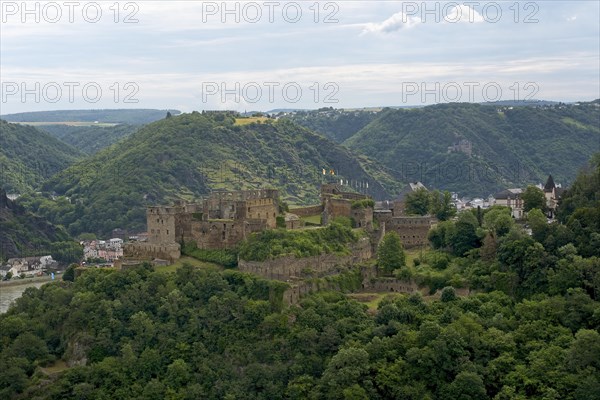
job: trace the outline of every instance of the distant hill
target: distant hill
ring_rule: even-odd
[[[150,123],[164,118],[169,111],[173,116],[182,113],[178,110],[138,109],[104,109],[102,110],[64,110],[33,112],[17,113],[4,115],[0,117],[10,122],[94,122],[130,124],[137,125]]]
[[[578,171],[600,147],[600,105],[597,101],[576,105],[550,105],[542,107],[494,107],[475,104],[446,104],[414,109],[385,110],[373,121],[342,144],[353,150],[378,160],[406,180],[419,180],[430,186],[456,191],[466,195],[484,196],[507,187],[543,182],[550,173],[558,183],[566,185],[573,181]],[[460,144],[461,139],[467,141],[473,149],[471,157],[458,147],[451,152],[448,147]]]
[[[52,244],[58,242],[65,242],[70,240],[69,236],[63,228],[54,226],[42,217],[36,216],[26,211],[25,208],[8,199],[4,190],[0,187],[0,260],[16,257],[22,257],[30,255],[42,255],[51,253]]]
[[[84,154],[75,148],[64,143],[47,133],[33,127],[9,123],[0,119],[0,185],[9,193],[21,193],[39,187],[46,179],[65,168],[84,156]]]
[[[57,124],[51,125],[41,125],[37,128],[42,130],[87,154],[93,154],[111,145],[136,131],[141,126],[137,125],[118,124],[120,125],[106,127],[98,126],[73,126]]]
[[[341,143],[355,134],[375,119],[378,112],[371,110],[348,110],[328,108],[308,111],[299,111],[285,118],[287,118],[301,125],[324,135],[337,143]]]
[[[351,185],[361,187],[377,198],[387,197],[400,188],[397,182],[366,157],[357,158],[350,151],[311,131],[289,121],[284,120],[242,124],[230,114],[196,112],[162,120],[145,126],[123,140],[56,175],[44,185],[44,190],[69,196],[72,208],[53,213],[46,201],[39,212],[46,212],[50,219],[67,227],[72,234],[89,231],[105,235],[118,226],[132,230],[145,229],[145,205],[169,202],[176,198],[191,200],[217,189],[249,189],[263,187],[278,188],[284,200],[296,204],[313,204],[319,201],[319,184],[324,181],[342,179]],[[35,199],[25,198],[23,203],[34,204]]]
[[[565,104],[566,103],[555,102],[557,101],[535,100],[501,100],[503,101],[489,102],[484,102],[478,103],[482,105],[497,106],[530,106],[534,107],[541,106],[549,106]]]

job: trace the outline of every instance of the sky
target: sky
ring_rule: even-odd
[[[177,109],[182,111],[228,109],[239,111],[326,107],[345,108],[424,105],[433,103],[539,99],[570,102],[600,99],[600,1],[401,1],[226,1],[81,1],[29,2],[1,0],[0,5],[0,113],[69,109],[141,108]]]

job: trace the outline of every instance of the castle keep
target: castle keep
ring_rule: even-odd
[[[325,184],[321,187],[322,217],[322,222],[324,226],[337,217],[347,217],[353,220],[357,228],[361,228],[372,229],[373,223],[373,207],[356,206],[357,202],[364,200],[370,200],[369,196],[359,193],[344,191],[342,186],[337,184]]]
[[[214,192],[200,204],[185,204],[179,201],[173,206],[153,206],[146,208],[148,236],[147,242],[139,242],[127,243],[124,248],[125,259],[144,260],[162,259],[172,262],[180,257],[180,242],[194,242],[200,249],[221,249],[232,248],[251,233],[275,228],[277,216],[279,212],[278,191],[273,189],[252,190],[231,192],[221,191]]]

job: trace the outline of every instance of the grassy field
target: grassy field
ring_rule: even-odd
[[[308,223],[316,225],[320,225],[321,223],[321,215],[313,215],[315,216],[301,217],[301,219],[306,223]],[[293,209],[289,211],[292,213],[293,213]]]
[[[50,375],[56,374],[64,371],[68,369],[69,368],[63,360],[57,360],[55,363],[50,366],[46,367],[40,367],[40,368],[45,374]]]
[[[414,267],[414,260],[419,258],[421,254],[425,256],[429,250],[428,248],[422,250],[418,249],[415,249],[405,250],[406,260],[406,265],[410,268]]]
[[[191,257],[184,256],[180,258],[177,262],[171,265],[165,266],[156,266],[155,270],[159,272],[166,273],[175,272],[179,268],[185,263],[190,264],[195,267],[200,268],[221,269],[218,265],[212,263],[201,261]]]
[[[259,122],[263,123],[268,120],[270,120],[270,118],[266,117],[243,117],[241,118],[236,118],[234,126],[235,125],[245,125],[250,124],[255,122]]]
[[[354,293],[346,295],[350,298],[355,300],[368,306],[369,310],[373,312],[377,310],[378,305],[384,298],[391,297],[396,297],[402,294],[398,293],[389,293]]]

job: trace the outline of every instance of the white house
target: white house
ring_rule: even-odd
[[[29,276],[40,275],[49,268],[57,264],[57,262],[49,255],[45,256],[37,257],[13,258],[9,259],[0,272],[4,276],[9,272],[11,272],[13,276],[18,276],[22,274]]]

